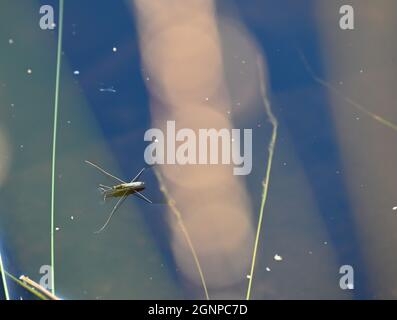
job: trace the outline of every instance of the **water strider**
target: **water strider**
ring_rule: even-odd
[[[105,229],[109,223],[111,219],[117,210],[129,195],[135,195],[151,204],[154,203],[140,192],[145,189],[145,182],[137,181],[146,168],[141,169],[139,173],[129,182],[124,181],[117,177],[109,173],[97,165],[85,159],[85,163],[86,163],[96,168],[106,175],[121,183],[112,187],[101,184],[99,185],[99,189],[103,195],[105,201],[108,198],[120,198],[113,208],[107,220],[103,226],[98,230],[94,233],[99,233]]]

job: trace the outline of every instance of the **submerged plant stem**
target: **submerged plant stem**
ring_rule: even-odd
[[[37,297],[42,300],[47,300],[47,298],[42,294],[29,286],[22,281],[17,278],[11,274],[6,271],[2,265],[0,265],[0,271],[2,275],[3,276],[5,277],[6,276],[19,285]]]
[[[64,0],[59,0],[59,21],[58,34],[57,55],[56,70],[55,93],[54,110],[53,133],[52,156],[52,169],[51,192],[51,247],[51,275],[52,293],[55,294],[55,250],[54,246],[55,210],[55,180],[56,158],[56,150],[57,128],[58,114],[59,92],[60,74],[62,51],[62,40],[63,18],[63,14]]]
[[[397,132],[397,124],[390,121],[368,110],[367,108],[348,97],[344,95],[341,91],[328,82],[318,77],[314,72],[307,61],[303,53],[299,49],[298,51],[301,59],[307,71],[315,81],[324,87],[331,91],[343,100],[358,110],[363,113],[385,126]]]
[[[249,276],[249,280],[248,285],[246,296],[246,300],[250,300],[255,268],[258,247],[261,234],[264,211],[268,194],[271,170],[275,146],[276,145],[278,124],[277,120],[272,111],[270,103],[266,96],[266,90],[264,76],[264,70],[262,58],[258,55],[257,60],[258,69],[260,80],[260,90],[262,101],[264,105],[266,113],[270,122],[272,125],[272,134],[271,139],[268,146],[268,157],[267,162],[266,173],[263,182],[263,190],[258,222],[255,240],[252,257],[251,268]]]
[[[2,278],[4,292],[5,294],[5,298],[6,300],[10,300],[8,287],[6,277],[5,271],[2,259],[1,252],[0,255],[0,270]]]
[[[177,207],[176,208],[175,202],[172,198],[168,192],[167,188],[166,188],[161,175],[157,169],[154,170],[160,186],[160,188],[166,198],[169,205],[177,220],[183,234],[186,240],[195,262],[202,284],[204,291],[205,296],[207,300],[210,300],[205,280],[197,254],[194,248],[193,244],[186,227],[183,221],[181,213]]]

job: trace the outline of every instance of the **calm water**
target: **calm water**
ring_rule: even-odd
[[[267,95],[279,124],[268,197],[264,213],[251,299],[372,299],[397,297],[396,258],[397,197],[396,148],[397,134],[396,83],[395,78],[397,45],[392,31],[396,26],[396,4],[392,1],[353,1],[355,30],[341,30],[339,25],[341,1],[259,1],[216,1],[212,12],[211,2],[185,7],[170,2],[168,8],[146,6],[140,1],[83,1],[67,0],[64,9],[62,61],[59,102],[55,196],[55,292],[64,299],[203,299],[204,295],[191,254],[180,241],[180,232],[161,191],[153,169],[145,173],[146,194],[160,204],[150,205],[133,196],[128,199],[105,231],[98,235],[92,233],[103,224],[113,205],[103,202],[96,188],[99,183],[114,183],[84,163],[85,158],[96,162],[123,179],[132,178],[145,164],[143,154],[148,143],[143,138],[146,131],[165,119],[174,120],[192,107],[187,103],[165,115],[158,111],[159,104],[170,109],[158,93],[181,95],[189,101],[195,93],[191,88],[203,88],[201,80],[212,81],[212,51],[220,53],[221,66],[220,105],[226,105],[223,115],[235,128],[253,128],[253,168],[249,176],[233,177],[237,189],[226,189],[224,180],[213,178],[211,185],[226,192],[215,199],[218,212],[202,222],[199,216],[186,221],[201,258],[210,298],[245,298],[268,154],[271,129],[258,89],[259,78],[255,55],[261,53],[265,60]],[[0,9],[0,247],[5,269],[17,276],[23,274],[38,282],[42,276],[39,269],[51,263],[50,231],[52,142],[58,22],[58,1],[23,1],[1,0]],[[207,196],[178,186],[193,180],[187,173],[185,181],[169,182],[167,186],[185,215],[202,209],[204,220]],[[195,22],[182,20],[196,9],[215,30],[217,42],[195,40]],[[53,30],[41,30],[39,8],[44,4],[53,5],[57,27]],[[183,66],[171,67],[167,60],[197,54],[195,44],[209,68],[194,68],[196,60]],[[354,268],[354,290],[342,290],[339,284],[343,264]],[[168,19],[183,31],[175,39],[164,35],[156,24]],[[240,221],[248,221],[246,246],[237,251]],[[228,199],[247,204],[241,220],[231,211]],[[8,281],[11,298],[33,298],[25,291]],[[316,75],[331,85],[331,89],[316,81],[300,56],[301,51]],[[230,276],[216,282],[225,264],[231,269]],[[212,126],[215,117],[203,117],[202,126]],[[202,104],[213,99],[201,91]],[[192,111],[186,123],[201,116]],[[211,232],[213,225],[225,232]]]

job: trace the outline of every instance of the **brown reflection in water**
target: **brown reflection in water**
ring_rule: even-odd
[[[232,129],[233,125],[227,112],[231,107],[225,83],[221,47],[213,1],[204,0],[188,1],[158,1],[136,0],[135,4],[138,13],[141,48],[147,82],[152,98],[151,107],[153,126],[166,132],[166,120],[175,120],[177,129],[192,128],[198,137],[198,128]],[[253,242],[253,229],[251,219],[251,207],[240,178],[233,176],[232,165],[203,165],[193,166],[167,165],[160,168],[168,189],[182,214],[183,219],[199,258],[208,287],[213,290],[228,287],[246,280]],[[178,266],[188,280],[200,286],[200,281],[198,273],[185,239],[178,225],[170,218],[172,234],[172,245]]]
[[[395,275],[397,264],[396,246],[397,242],[397,217],[393,209],[397,202],[397,148],[397,133],[389,127],[354,108],[339,97],[330,93],[332,111],[336,124],[344,168],[343,169],[357,224],[357,229],[368,266],[375,298],[397,298],[397,279]],[[355,10],[355,30],[344,31],[339,28],[339,8],[343,3],[339,1],[322,1],[317,3],[317,14],[323,39],[322,43],[327,69],[329,81],[337,86],[344,95],[364,106],[369,112],[379,115],[393,123],[397,123],[396,65],[397,47],[395,39],[395,31],[397,27],[397,3],[393,1],[360,1],[354,0],[349,2]]]

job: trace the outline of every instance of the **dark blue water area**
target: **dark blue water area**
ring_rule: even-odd
[[[117,161],[125,180],[134,177],[140,169],[146,166],[143,155],[147,144],[143,140],[144,132],[151,128],[148,96],[143,78],[143,72],[140,61],[139,44],[136,27],[132,10],[125,1],[95,1],[67,1],[65,5],[64,18],[63,52],[73,70],[79,70],[78,82],[102,132],[113,156]],[[163,258],[164,264],[170,266],[170,273],[177,279],[176,268],[169,244],[167,224],[164,216],[158,214],[158,206],[164,206],[165,201],[160,191],[153,171],[149,169],[144,174],[143,178],[147,186],[152,186],[144,193],[158,205],[149,206],[143,201],[135,201],[143,213],[148,226],[155,238]],[[56,11],[58,1],[52,1]],[[128,134],[128,139],[119,139]],[[106,92],[101,89],[112,89]],[[50,2],[42,0],[42,4]],[[60,103],[62,109],[62,97]]]
[[[273,108],[281,124],[290,134],[294,150],[302,162],[326,227],[336,251],[340,265],[347,264],[360,267],[355,274],[357,286],[354,291],[355,298],[371,298],[370,290],[360,245],[357,239],[342,174],[334,174],[341,171],[341,160],[327,98],[328,92],[317,84],[308,73],[299,57],[298,50],[302,50],[310,64],[318,75],[323,76],[322,49],[316,25],[316,17],[312,9],[314,0],[297,1],[293,0],[268,1],[254,0],[250,1],[236,0],[231,5],[229,0],[218,1],[218,12],[226,15],[228,10],[236,11],[247,29],[252,33],[267,59]],[[124,1],[68,1],[65,5],[63,50],[71,67],[79,72],[78,81],[113,154],[126,177],[132,176],[144,165],[143,154],[146,145],[142,138],[146,130],[150,128],[150,117],[148,105],[148,94],[145,87],[139,53],[139,44],[134,16]],[[173,263],[171,253],[166,241],[167,235],[162,217],[150,215],[150,208],[141,203],[142,209],[157,240],[166,261]],[[315,96],[297,95],[293,99],[285,97],[289,91],[300,87],[314,87]],[[134,143],[116,139],[133,128]],[[113,88],[117,92],[102,92],[99,88]],[[299,109],[292,105],[305,105],[304,116]],[[47,1],[41,3],[57,6],[58,1]],[[149,182],[155,184],[155,180],[152,176]],[[118,50],[113,53],[113,46]]]

